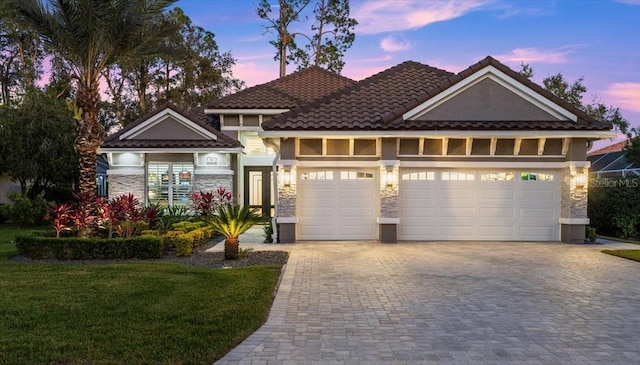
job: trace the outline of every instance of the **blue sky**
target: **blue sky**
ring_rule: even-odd
[[[570,81],[583,77],[587,89],[587,100],[597,97],[606,104],[620,107],[625,117],[635,126],[640,126],[640,0],[440,0],[351,0],[351,14],[359,23],[355,30],[356,41],[345,57],[346,65],[341,74],[354,79],[361,79],[404,61],[413,60],[456,73],[490,54],[515,70],[519,70],[521,61],[531,64],[535,72],[534,81],[540,84],[544,77],[560,72]],[[184,10],[194,23],[214,33],[221,51],[230,51],[237,61],[233,74],[251,86],[278,78],[278,63],[272,59],[276,51],[268,42],[274,38],[273,34],[265,33],[264,22],[256,15],[254,6],[259,0],[180,0],[175,4]],[[296,66],[290,65],[287,71],[292,72]]]

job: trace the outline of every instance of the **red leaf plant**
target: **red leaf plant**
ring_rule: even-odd
[[[207,192],[201,191],[192,193],[190,197],[193,204],[192,206],[198,215],[205,217],[213,214],[217,207],[231,204],[233,199],[233,194],[229,192],[223,187],[219,187],[215,192]]]
[[[71,217],[73,210],[73,204],[69,203],[63,203],[61,204],[55,203],[52,209],[50,210],[51,222],[56,232],[56,237],[59,238],[62,231],[67,230],[71,230]]]

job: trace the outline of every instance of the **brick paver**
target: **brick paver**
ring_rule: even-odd
[[[323,242],[268,246],[290,251],[290,258],[267,323],[217,363],[224,364],[295,364],[302,363],[335,364],[369,363],[480,364],[640,364],[640,264],[600,253],[603,248],[630,247],[626,245],[572,245],[557,243],[541,243],[447,242],[383,244],[372,242]]]

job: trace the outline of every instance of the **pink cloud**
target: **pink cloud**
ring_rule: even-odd
[[[249,87],[268,82],[278,78],[279,67],[277,62],[275,61],[271,63],[240,62],[235,64],[232,69],[234,77],[244,81],[247,87]],[[289,67],[295,67],[290,65],[289,65]]]
[[[435,22],[444,21],[462,16],[492,2],[492,0],[459,0],[437,1],[411,0],[396,1],[380,0],[368,0],[355,3],[352,12],[353,16],[359,23],[356,30],[358,34],[376,34],[388,32],[416,29]]]
[[[628,82],[621,83],[612,83],[604,93],[614,99],[614,104],[618,104],[621,108],[630,110],[636,112],[640,112],[640,83]]]
[[[394,52],[405,51],[410,50],[412,46],[411,42],[401,38],[392,36],[387,36],[381,40],[380,44],[380,48],[386,52]]]
[[[574,51],[577,46],[567,46],[551,49],[525,48],[516,48],[508,53],[496,55],[494,57],[503,62],[515,62],[534,63],[557,64],[567,63],[568,59],[567,56]]]

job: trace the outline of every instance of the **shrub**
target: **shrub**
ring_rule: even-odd
[[[12,205],[3,209],[7,219],[11,220],[15,224],[21,226],[28,226],[39,225],[45,222],[48,209],[50,205],[44,198],[44,192],[32,199],[21,193],[10,193],[6,196],[12,201]]]
[[[592,227],[588,226],[586,228],[586,236],[589,241],[590,242],[592,243],[596,241],[597,237],[596,229]]]
[[[595,179],[591,181],[588,199],[588,213],[591,223],[590,225],[602,234],[617,237],[632,238],[636,238],[640,229],[640,179],[626,178],[628,179]]]
[[[175,249],[175,243],[176,237],[180,235],[185,233],[184,231],[180,230],[172,230],[174,231],[169,231],[162,235],[164,248],[164,251],[168,251],[174,249]]]
[[[142,230],[140,233],[141,236],[148,236],[146,235],[155,236],[160,236],[160,232],[157,230]]]
[[[193,238],[194,248],[199,246],[206,242],[204,232],[198,229],[199,230],[194,230],[188,233],[187,234],[192,236]]]
[[[141,259],[160,258],[162,254],[162,238],[154,236],[145,236],[111,239],[101,239],[70,237],[62,238],[35,236],[17,236],[16,241],[16,246],[20,255],[35,259],[46,259],[55,258],[61,260],[102,259],[127,259],[136,258]]]
[[[175,237],[176,256],[180,257],[187,256],[191,256],[193,252],[193,248],[194,242],[193,236],[189,234],[182,234]]]

